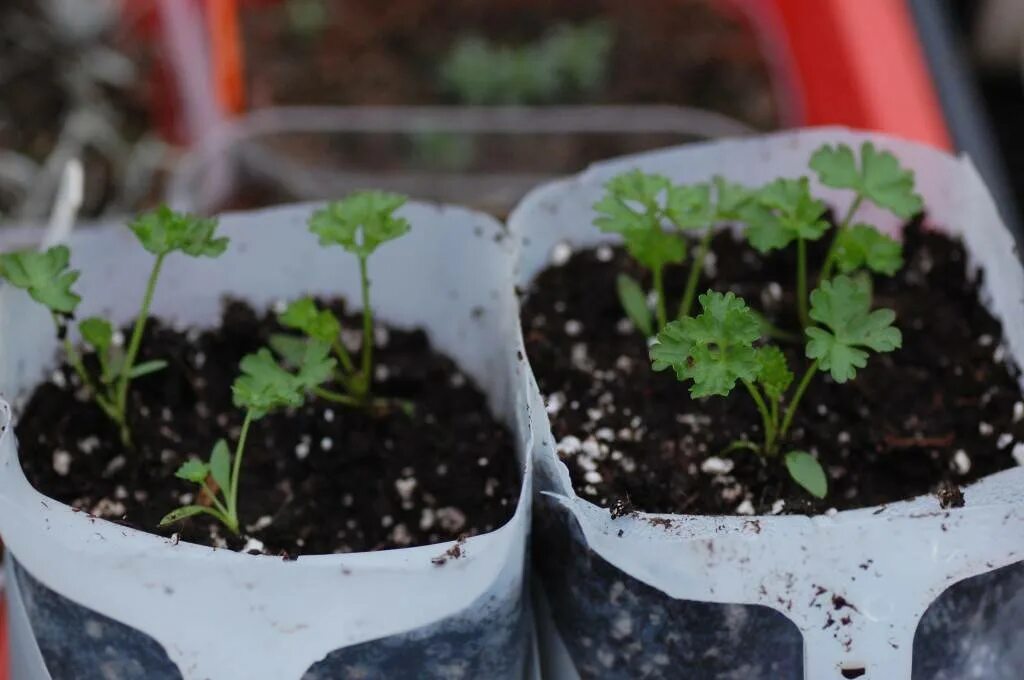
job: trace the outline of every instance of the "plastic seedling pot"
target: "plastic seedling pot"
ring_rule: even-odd
[[[426,329],[435,348],[453,357],[487,394],[492,411],[512,428],[522,464],[522,492],[513,518],[497,530],[465,540],[462,557],[435,564],[452,543],[385,551],[301,557],[293,561],[201,547],[89,517],[33,490],[22,473],[14,428],[18,410],[0,401],[0,526],[7,549],[8,608],[14,676],[20,680],[77,677],[315,680],[359,677],[522,678],[529,654],[530,618],[524,594],[524,563],[531,494],[530,420],[526,412],[528,383],[517,326],[513,291],[506,285],[513,272],[512,245],[502,226],[489,217],[460,208],[410,204],[402,211],[413,227],[409,235],[377,253],[370,264],[375,308],[382,323]],[[346,265],[345,254],[320,247],[304,225],[314,206],[303,205],[223,216],[220,228],[232,239],[228,252],[214,263],[170,257],[154,302],[153,314],[175,325],[208,326],[218,323],[223,296],[242,298],[258,309],[307,293],[359,299],[358,268]],[[123,226],[110,224],[71,235],[73,265],[81,270],[82,314],[108,313],[117,324],[131,320],[151,259]],[[45,311],[20,292],[5,286],[0,291],[0,385],[15,407],[53,367],[58,347]]]
[[[600,158],[701,139],[750,133],[750,128],[718,113],[672,106],[467,107],[419,106],[415,107],[288,107],[258,110],[237,121],[211,131],[207,139],[185,157],[169,183],[168,198],[174,206],[210,213],[234,202],[317,200],[372,186],[408,194],[420,199],[462,203],[503,217],[536,184],[575,171]]]
[[[566,678],[765,678],[823,680],[864,677],[884,680],[978,678],[997,680],[1019,678],[1024,658],[1024,469],[1017,467],[986,477],[965,490],[966,507],[943,511],[934,495],[823,516],[703,516],[639,514],[612,520],[608,511],[575,496],[567,468],[557,458],[541,395],[535,385],[531,394],[536,433],[537,498],[534,557],[557,631],[543,638],[549,667],[571,660]],[[918,188],[936,225],[962,237],[974,265],[984,270],[984,303],[1002,322],[1009,356],[1024,365],[1024,272],[996,206],[969,160],[898,139],[829,128],[693,145],[622,158],[595,165],[582,174],[537,188],[515,209],[509,225],[522,249],[518,283],[524,287],[548,263],[554,245],[592,246],[609,238],[592,226],[592,207],[608,177],[635,167],[686,182],[705,180],[716,174],[751,186],[776,177],[806,175],[810,154],[823,143],[844,142],[856,148],[866,139],[892,151],[916,172]],[[849,196],[814,187],[841,215]],[[871,214],[882,227],[896,229],[895,220]],[[831,625],[834,601],[845,605]]]

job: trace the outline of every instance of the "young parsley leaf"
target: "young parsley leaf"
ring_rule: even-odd
[[[67,246],[53,246],[44,252],[25,250],[0,255],[0,276],[16,287],[27,291],[32,298],[45,306],[55,313],[72,315],[82,298],[74,293],[70,287],[78,280],[80,272],[68,269],[70,254]]]
[[[724,177],[716,175],[712,180],[717,197],[716,219],[721,221],[728,220],[744,220],[744,211],[756,195],[755,193],[743,185],[727,181]]]
[[[824,145],[811,156],[810,167],[817,172],[821,182],[827,186],[853,190],[862,196],[902,218],[908,219],[921,211],[923,206],[922,198],[914,192],[914,173],[902,167],[895,155],[886,151],[877,151],[871,142],[864,142],[861,148],[861,163],[858,169],[852,148],[842,143],[836,146]]]
[[[405,218],[394,216],[395,212],[405,204],[406,197],[396,194],[378,191],[363,191],[354,193],[342,200],[331,202],[313,214],[309,221],[310,230],[318,236],[321,245],[340,245],[346,250],[360,257],[369,257],[382,243],[398,238],[409,231],[410,225]]]
[[[217,257],[225,251],[229,241],[227,237],[215,238],[215,234],[218,224],[217,220],[173,211],[163,204],[155,210],[138,217],[128,225],[145,249],[152,254],[160,256],[179,251],[193,257]]]
[[[757,352],[757,357],[759,365],[757,379],[769,397],[776,401],[782,397],[792,382],[794,377],[788,366],[785,356],[777,347],[769,345],[760,348]]]
[[[684,229],[699,229],[708,227],[714,222],[716,215],[715,205],[711,202],[711,190],[708,184],[695,184],[693,185],[670,185],[667,190],[665,213],[668,218],[677,226]]]
[[[242,375],[235,380],[232,389],[236,406],[250,410],[257,419],[276,409],[301,406],[304,401],[305,392],[321,384],[331,377],[336,361],[328,356],[331,349],[325,343],[310,341],[307,345],[298,371],[294,374],[281,367],[268,349],[264,348],[243,358],[240,365]]]
[[[335,342],[338,338],[341,331],[341,324],[335,315],[329,310],[320,310],[312,298],[307,297],[293,301],[279,317],[281,324],[286,327],[298,330],[312,338],[328,344]]]
[[[678,235],[663,230],[661,224],[663,209],[661,195],[669,190],[670,184],[668,179],[660,175],[646,174],[636,169],[614,177],[605,185],[606,193],[594,206],[599,215],[594,221],[595,226],[604,231],[622,235],[628,252],[639,263],[652,270],[659,269],[668,264],[678,264],[685,258],[686,250],[685,242]]]
[[[110,348],[112,344],[114,331],[112,326],[107,320],[97,317],[90,317],[79,322],[79,331],[84,341],[94,348],[99,353],[106,353]]]
[[[760,336],[760,323],[743,300],[730,292],[725,294],[709,291],[698,298],[703,311],[696,317],[687,317],[667,324],[658,335],[656,344],[650,348],[653,369],[657,371],[672,367],[680,380],[690,379],[694,382],[689,391],[693,397],[717,395],[726,396],[738,380],[751,381],[757,378],[760,368],[758,352],[752,345]]]
[[[191,458],[183,463],[174,474],[179,478],[199,484],[204,483],[210,473],[210,469],[208,465],[200,460],[195,458]]]
[[[807,337],[806,356],[819,360],[822,368],[829,371],[837,384],[855,378],[856,369],[866,366],[868,354],[865,348],[878,352],[889,352],[902,346],[902,336],[900,330],[892,325],[896,314],[890,309],[870,310],[871,295],[868,282],[841,275],[830,281],[824,281],[819,288],[811,293],[811,318],[825,325],[828,330],[817,327],[806,328]]]
[[[783,248],[796,239],[817,240],[829,229],[829,223],[822,218],[826,211],[826,205],[811,196],[808,178],[795,179],[777,179],[758,190],[753,200],[740,210],[742,217],[748,225],[746,236],[751,245],[761,253]]]
[[[867,224],[857,224],[839,232],[836,237],[835,250],[835,264],[842,273],[850,273],[862,268],[866,268],[874,272],[892,276],[903,266],[902,244]]]

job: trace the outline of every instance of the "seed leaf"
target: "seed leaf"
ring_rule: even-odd
[[[837,237],[835,255],[837,268],[845,274],[864,268],[880,274],[893,275],[903,266],[902,244],[867,224],[857,224],[841,231]]]
[[[209,468],[210,474],[221,490],[225,493],[230,489],[230,484],[231,474],[230,470],[231,460],[231,454],[227,442],[222,439],[217,441],[211,453],[210,457]]]
[[[279,320],[283,326],[301,331],[312,338],[329,344],[337,339],[341,331],[341,323],[330,310],[320,310],[313,299],[308,297],[299,299],[291,303],[279,317]]]
[[[757,192],[754,200],[741,210],[742,218],[749,224],[745,234],[751,245],[761,253],[783,248],[795,239],[818,240],[831,226],[823,217],[827,207],[811,195],[807,178],[794,179],[778,179],[764,186]]]
[[[207,464],[198,459],[193,458],[184,462],[178,469],[175,474],[179,478],[199,484],[203,483],[209,475],[210,469]]]
[[[639,330],[647,337],[653,336],[653,326],[654,322],[652,312],[648,306],[646,297],[640,285],[633,278],[620,273],[617,279],[617,288],[619,299],[628,317]]]
[[[902,346],[902,336],[900,330],[892,325],[896,314],[890,309],[870,310],[871,295],[869,285],[864,281],[841,275],[830,281],[823,282],[820,287],[811,293],[810,317],[828,328],[812,327],[806,329],[807,336],[806,355],[810,358],[819,360],[822,368],[829,371],[838,384],[855,378],[857,369],[865,367],[868,356],[867,349],[877,352],[889,352]]]
[[[354,193],[342,200],[331,202],[313,214],[308,223],[311,231],[318,236],[321,245],[339,245],[349,252],[361,257],[368,257],[382,244],[406,234],[411,227],[405,218],[393,214],[406,203],[407,197],[397,194],[378,191],[364,191]]]
[[[136,365],[127,373],[130,380],[161,371],[167,367],[168,363],[163,360],[150,360],[152,361],[143,362]]]
[[[828,486],[827,477],[818,460],[810,454],[804,451],[791,451],[785,455],[785,464],[793,480],[815,497],[821,499],[827,495]]]
[[[72,314],[82,299],[70,289],[79,278],[80,272],[68,269],[70,253],[66,246],[54,246],[44,252],[25,250],[0,255],[0,276],[16,287],[27,291],[32,298],[54,312],[64,314]]]
[[[208,508],[204,506],[194,505],[190,505],[182,507],[170,512],[161,519],[159,526],[164,527],[177,522],[196,515],[205,513],[210,514],[215,514]]]
[[[650,351],[653,369],[659,371],[672,366],[680,380],[693,380],[689,393],[694,397],[728,394],[738,380],[750,381],[756,379],[760,368],[758,352],[752,345],[760,336],[760,324],[742,299],[730,292],[725,294],[709,291],[698,298],[703,311],[696,317],[685,317],[667,324],[657,336],[657,341]]]
[[[838,188],[852,189],[869,200],[902,218],[908,219],[921,211],[923,206],[922,198],[914,192],[914,173],[902,167],[896,157],[890,152],[877,150],[871,142],[865,142],[861,147],[861,164],[859,170],[853,152],[848,145],[841,144],[836,146],[824,145],[811,156],[810,167],[817,172],[821,182],[827,186]]]
[[[217,220],[173,211],[163,204],[155,210],[138,217],[128,225],[146,250],[156,255],[165,255],[177,250],[193,257],[217,257],[226,250],[229,240],[225,238],[214,238],[218,224]]]

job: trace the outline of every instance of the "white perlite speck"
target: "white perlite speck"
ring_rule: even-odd
[[[309,455],[310,451],[311,438],[307,435],[304,435],[302,439],[295,447],[294,451],[296,456],[299,460],[303,460]]]
[[[1012,455],[1014,459],[1018,465],[1024,466],[1024,441],[1015,445],[1012,450]]]
[[[592,470],[585,473],[584,478],[587,483],[592,484],[598,484],[603,481],[603,477],[596,471]]]
[[[53,459],[52,463],[54,471],[61,476],[67,476],[69,473],[72,460],[71,454],[63,450],[56,450],[53,454]]]
[[[573,337],[579,336],[583,329],[582,323],[577,320],[571,319],[565,322],[564,327],[565,332],[568,336]]]
[[[781,513],[784,508],[786,503],[784,499],[779,499],[772,504],[771,511],[771,515],[777,515]]]
[[[435,515],[438,523],[444,531],[451,532],[456,532],[460,530],[465,526],[466,520],[465,514],[459,509],[452,507],[444,507],[436,510]]]
[[[741,515],[751,515],[755,514],[755,510],[753,504],[749,499],[745,499],[735,510],[736,514]]]
[[[575,454],[581,450],[581,442],[576,436],[568,435],[558,442],[556,449],[557,452],[569,455]]]
[[[335,414],[333,410],[329,408],[326,408],[323,413],[323,417],[324,421],[329,423],[334,421],[335,417]]]
[[[607,245],[600,245],[596,250],[595,254],[598,261],[603,262],[608,262],[612,260],[613,256],[613,251],[611,247]]]
[[[1024,420],[1024,402],[1019,401],[1014,404],[1013,409],[1013,413],[1012,418],[1014,423],[1021,422],[1019,421]]]
[[[325,451],[330,451],[333,447],[333,440],[329,437],[322,437],[320,444],[320,448]]]
[[[411,499],[413,493],[418,483],[415,478],[409,478],[405,479],[396,479],[395,484],[396,490],[403,501],[407,501]]]
[[[728,474],[734,469],[734,461],[713,456],[704,460],[701,464],[701,471],[707,474]]]
[[[998,449],[1003,449],[1007,447],[1014,442],[1014,436],[1009,433],[1002,433],[998,438],[996,443]]]
[[[551,252],[551,263],[555,266],[562,266],[569,260],[572,254],[572,248],[567,242],[561,241],[554,245]]]
[[[565,404],[565,395],[561,392],[556,392],[549,396],[546,402],[546,410],[549,415],[556,415]]]
[[[954,468],[958,474],[963,475],[967,474],[971,468],[971,460],[964,449],[958,449],[955,454],[952,461]]]
[[[242,553],[247,553],[253,551],[262,552],[264,548],[264,543],[258,539],[254,538],[249,538],[246,542],[242,549]]]
[[[989,436],[993,434],[994,430],[993,425],[983,421],[979,423],[979,433],[983,436]]]

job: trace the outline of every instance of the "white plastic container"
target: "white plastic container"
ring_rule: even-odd
[[[77,677],[306,680],[356,677],[521,678],[527,664],[530,621],[524,593],[524,564],[531,492],[526,379],[511,288],[512,246],[501,225],[486,216],[459,208],[410,204],[401,211],[412,224],[411,234],[380,250],[369,263],[377,318],[400,327],[424,327],[436,348],[454,358],[488,395],[493,412],[512,427],[524,474],[521,496],[513,518],[498,530],[466,540],[463,558],[433,564],[452,544],[352,554],[302,557],[292,562],[186,544],[89,517],[34,491],[21,472],[10,406],[0,401],[0,527],[6,547],[12,658],[16,680]],[[359,300],[356,262],[340,251],[320,247],[304,223],[315,206],[302,205],[222,217],[221,230],[232,239],[228,252],[217,261],[169,257],[152,309],[162,320],[206,327],[219,322],[222,295],[239,296],[259,308],[306,293]],[[82,314],[106,313],[119,324],[131,320],[152,259],[123,225],[110,225],[72,234],[72,266],[81,269]],[[48,313],[20,291],[4,286],[0,296],[0,389],[15,404],[52,370],[58,351]]]
[[[541,394],[533,383],[538,490],[534,555],[558,632],[543,640],[549,667],[573,668],[559,677],[617,678],[757,678],[823,680],[861,677],[886,680],[1020,679],[1024,663],[1024,472],[1020,467],[992,475],[965,489],[966,507],[943,511],[933,496],[824,516],[702,516],[642,514],[612,520],[607,511],[575,496],[567,470],[557,457]],[[843,142],[858,148],[865,139],[893,152],[915,172],[931,223],[963,238],[974,266],[984,268],[984,304],[1002,321],[1008,355],[1024,366],[1024,276],[1013,240],[971,161],[901,140],[831,128],[699,144],[621,158],[595,165],[580,175],[537,188],[513,211],[509,226],[522,248],[517,283],[523,287],[549,263],[551,250],[559,241],[585,248],[610,239],[592,226],[592,207],[608,177],[635,167],[683,182],[704,181],[716,174],[754,186],[779,176],[807,175],[809,155],[821,144]],[[842,214],[850,200],[850,192],[813,188]],[[868,216],[889,230],[899,227],[893,218],[875,213]]]

